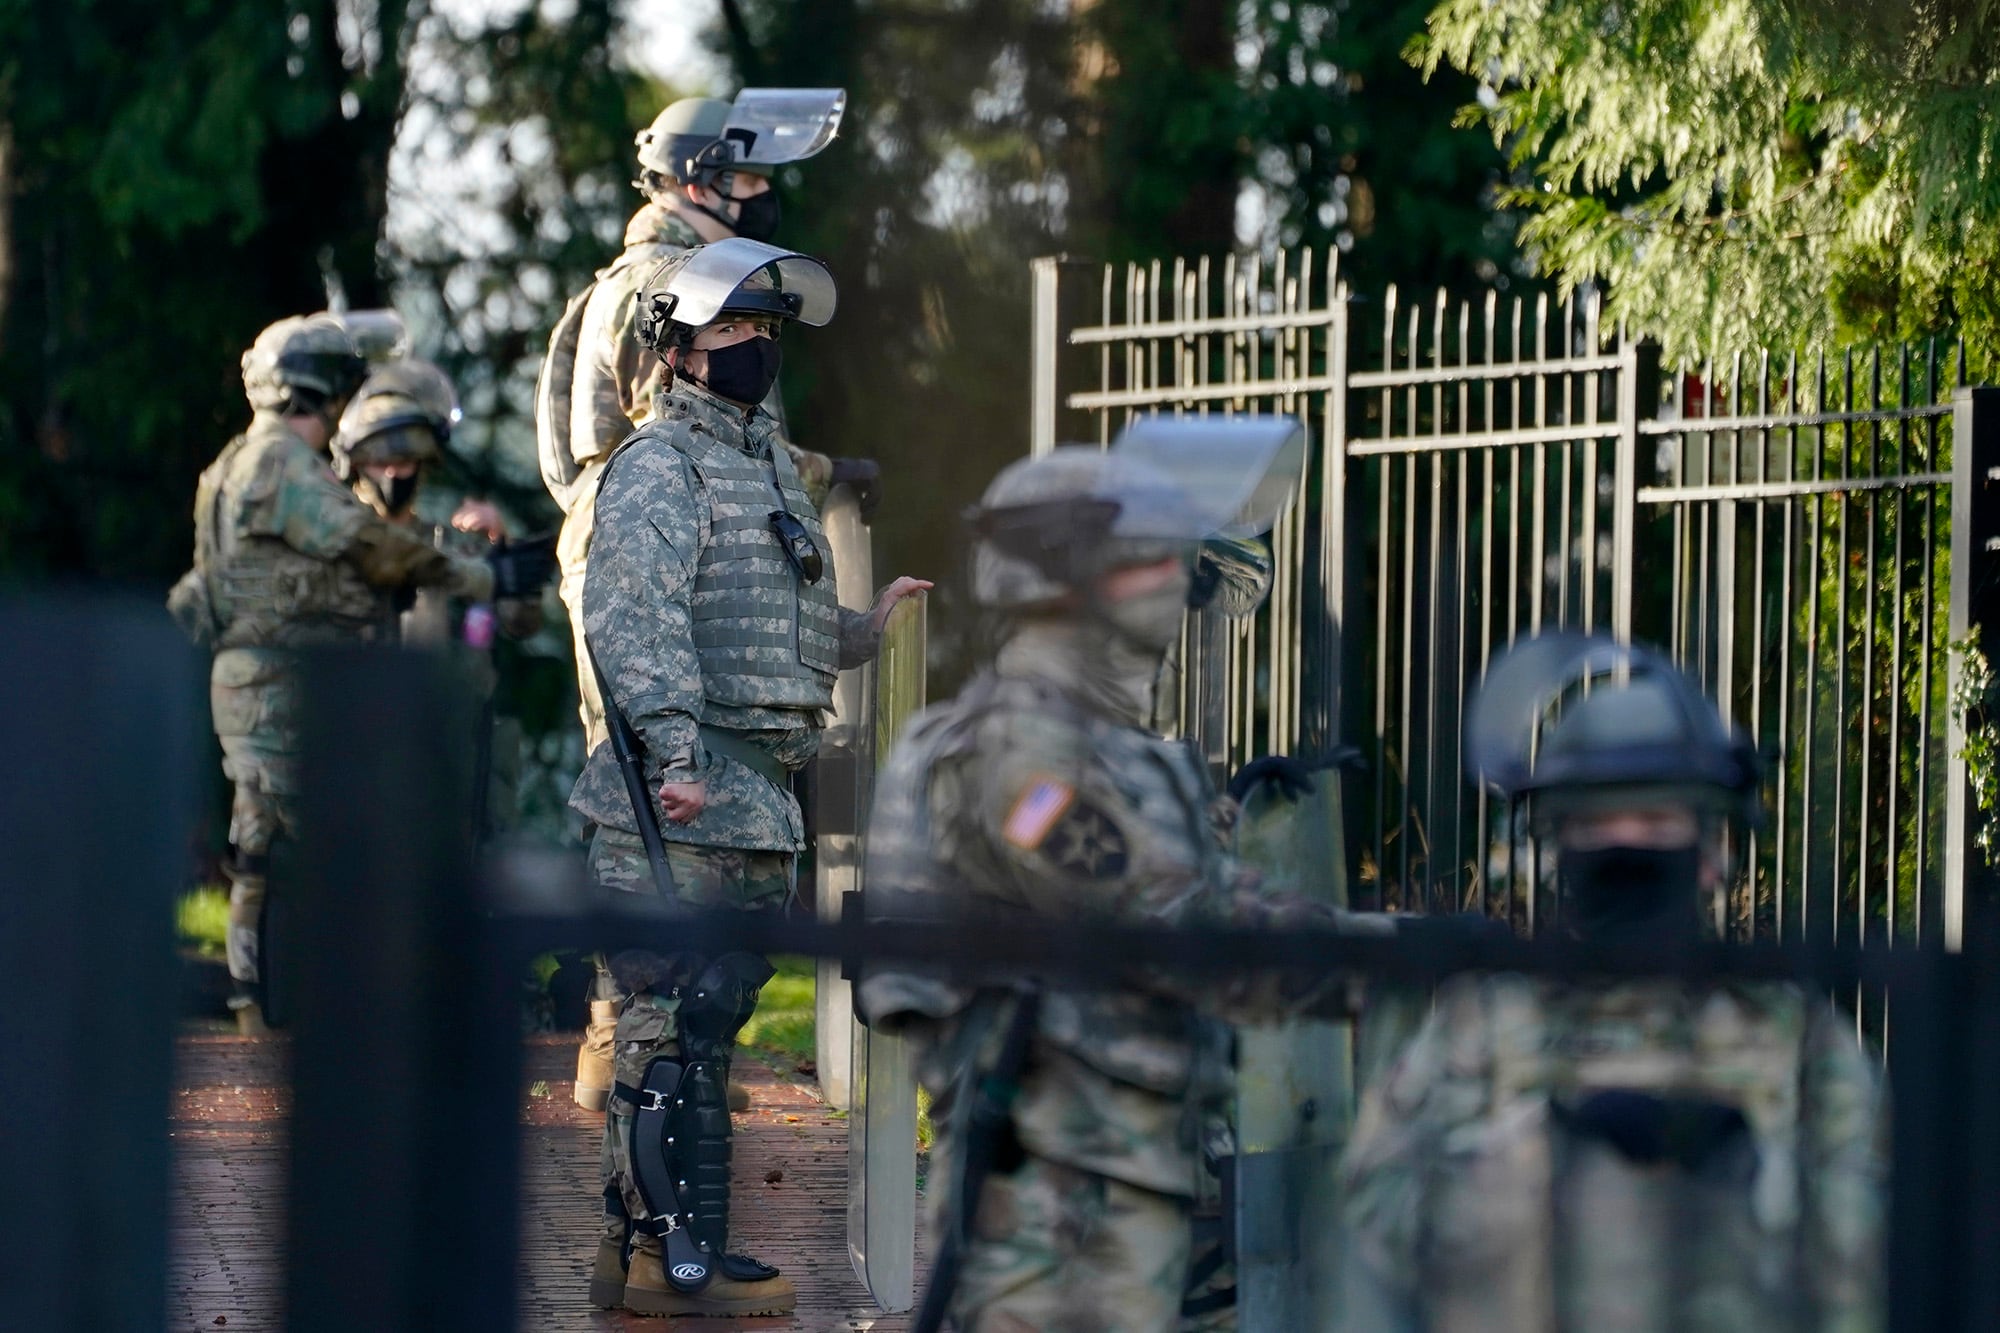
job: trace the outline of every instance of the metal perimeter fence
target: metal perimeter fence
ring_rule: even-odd
[[[1840,994],[1865,985],[1895,998],[1900,1033],[1891,1058],[1890,1329],[1903,1333],[2000,1328],[2000,1268],[1987,1261],[2000,1237],[2000,939],[1987,867],[1973,868],[1963,946],[1802,939],[1584,953],[1556,939],[1465,942],[1049,922],[965,930],[947,923],[671,914],[646,897],[593,891],[573,853],[516,852],[482,862],[472,853],[470,758],[451,742],[465,700],[439,659],[352,650],[319,654],[305,676],[301,839],[294,874],[291,1158],[284,1215],[287,1327],[302,1331],[516,1327],[521,1185],[519,979],[527,957],[548,947],[616,945],[818,954],[851,969],[886,960],[959,967],[966,977],[1114,986],[1141,966],[1207,979],[1261,970],[1418,986],[1469,968],[1560,975],[1658,975],[1703,982],[1785,979]],[[0,1051],[0,1140],[8,1145],[9,1187],[0,1191],[0,1287],[10,1328],[165,1328],[172,1022],[172,905],[183,881],[204,717],[199,666],[157,607],[107,607],[74,601],[0,604],[0,696],[38,706],[0,709],[0,861],[10,880],[0,907]],[[367,698],[374,727],[352,725],[355,698]]]
[[[1324,754],[1342,740],[1362,749],[1369,771],[1347,782],[1355,905],[1484,910],[1528,930],[1552,908],[1553,885],[1525,838],[1526,811],[1498,804],[1463,781],[1461,714],[1489,659],[1518,635],[1560,625],[1667,644],[1771,758],[1770,821],[1751,835],[1722,927],[1726,936],[1957,942],[1963,927],[1969,797],[1965,739],[1981,723],[1980,668],[1960,651],[1991,618],[2000,448],[2000,391],[1970,385],[1963,346],[1944,340],[1802,357],[1743,350],[1669,374],[1650,345],[1602,325],[1593,296],[1404,302],[1396,290],[1365,300],[1342,285],[1332,250],[1113,266],[1047,258],[1034,263],[1033,449],[1066,441],[1107,442],[1135,414],[1269,412],[1300,416],[1316,441],[1301,496],[1272,534],[1278,574],[1271,601],[1253,622],[1190,625],[1180,686],[1182,727],[1222,770],[1260,753]]]

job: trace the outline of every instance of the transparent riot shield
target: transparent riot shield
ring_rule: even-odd
[[[1349,1128],[1352,1102],[1352,1025],[1346,1022],[1302,1021],[1244,1029],[1239,1033],[1234,1210],[1238,1327],[1245,1330],[1314,1329],[1332,1326],[1338,1253],[1336,1170]],[[1292,803],[1268,783],[1252,794],[1239,826],[1239,851],[1265,873],[1267,886],[1345,906],[1347,894],[1338,776],[1330,770],[1317,775],[1316,791]]]
[[[853,1269],[882,1309],[892,1313],[908,1310],[914,1302],[916,1199],[916,1084],[910,1056],[904,1040],[875,1033],[850,1018],[851,1039],[848,1192],[848,1238]],[[900,602],[889,618],[879,658],[872,669],[874,713],[873,750],[877,763],[886,758],[905,721],[925,704],[926,604],[920,595]]]
[[[861,830],[866,817],[873,760],[873,712],[869,671],[843,672],[836,685],[833,711],[813,771],[816,911],[822,921],[838,921],[846,894],[859,888]],[[821,958],[816,973],[816,1060],[820,1090],[831,1106],[849,1110],[853,992],[836,959]],[[833,489],[821,517],[831,548],[840,604],[851,610],[866,609],[872,602],[874,584],[869,533],[852,492],[844,486]]]

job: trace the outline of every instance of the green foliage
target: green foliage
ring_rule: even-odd
[[[222,886],[207,885],[183,894],[176,907],[177,935],[183,948],[190,948],[207,957],[221,957],[225,954],[228,919],[228,890]]]
[[[1520,236],[1539,268],[1568,288],[1589,280],[1608,284],[1611,316],[1659,337],[1672,361],[1691,364],[1713,347],[1899,337],[1957,324],[1983,358],[2000,346],[2000,245],[1993,225],[2000,203],[2000,6],[1940,0],[1898,5],[1816,0],[1443,0],[1409,53],[1429,73],[1449,65],[1488,85],[1465,119],[1485,125],[1528,179],[1505,193],[1505,202],[1527,214]]]
[[[777,972],[760,993],[755,1014],[738,1033],[737,1044],[774,1057],[778,1069],[789,1073],[797,1063],[816,1057],[815,965],[812,959],[778,958],[772,960]]]
[[[1421,29],[1432,0],[1396,0],[1392,3],[1301,4],[1291,0],[1257,0],[1243,24],[1242,42],[1253,58],[1245,74],[1246,136],[1255,147],[1254,182],[1270,212],[1267,238],[1287,246],[1338,247],[1344,279],[1358,292],[1374,297],[1393,282],[1407,291],[1510,285],[1521,273],[1509,218],[1497,206],[1497,193],[1508,183],[1506,158],[1483,133],[1456,125],[1456,109],[1475,95],[1476,81],[1449,69],[1427,79],[1403,58],[1403,47]]]
[[[336,0],[297,0],[275,5],[222,0],[168,7],[131,0],[82,0],[70,5],[0,4],[0,138],[11,142],[0,190],[9,253],[0,266],[0,574],[114,577],[163,589],[187,563],[192,527],[185,503],[198,470],[247,416],[236,374],[237,357],[262,325],[281,315],[324,306],[329,275],[360,305],[385,295],[375,259],[389,154],[401,101],[406,12],[401,0],[359,6],[370,40],[343,44]]]

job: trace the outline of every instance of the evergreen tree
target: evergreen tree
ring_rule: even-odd
[[[2000,238],[2000,10],[1982,0],[1922,0],[1904,5],[1828,0],[1444,0],[1410,53],[1428,73],[1448,64],[1488,85],[1466,118],[1484,124],[1530,179],[1507,193],[1507,202],[1528,214],[1520,235],[1538,267],[1568,287],[1590,279],[1607,283],[1611,316],[1660,336],[1671,358],[1691,362],[1713,347],[1913,334],[1956,323],[1986,358],[2000,347]]]

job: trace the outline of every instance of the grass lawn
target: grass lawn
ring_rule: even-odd
[[[799,1063],[813,1061],[816,1053],[815,984],[814,964],[811,959],[786,956],[771,959],[777,971],[760,993],[755,1014],[738,1034],[738,1045],[761,1053],[787,1075],[792,1074]]]

